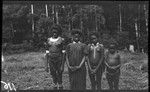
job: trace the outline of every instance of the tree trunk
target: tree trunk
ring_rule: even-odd
[[[119,27],[121,33],[122,31],[122,21],[121,8],[121,4],[119,4],[119,14],[120,24]]]
[[[71,14],[69,11],[68,14],[69,19],[70,17],[69,22],[69,31],[71,31],[71,25],[72,21],[71,17],[72,9],[71,10]]]
[[[141,8],[140,10],[141,6],[139,3],[138,9],[139,13],[138,11],[138,38],[140,38],[140,30],[141,32],[140,27],[140,12]]]
[[[71,21],[70,26],[71,31],[73,28],[73,22],[71,18],[70,23]],[[71,13],[70,18],[72,15],[72,7],[71,9]]]
[[[95,11],[95,25],[96,29],[95,27],[96,31],[97,33],[98,31],[97,24],[97,20],[96,9]]]
[[[52,5],[52,10],[53,20],[53,24],[55,24],[55,7],[56,6]]]
[[[71,22],[69,20],[69,31],[71,31]]]
[[[46,15],[48,18],[48,11],[47,4],[45,5],[46,11]]]
[[[84,41],[85,36],[84,38],[83,28],[83,25],[82,14],[80,17],[80,28],[83,35],[82,39],[83,38],[82,40]]]
[[[146,30],[148,33],[148,10],[146,9],[146,5],[144,4],[145,17]]]
[[[13,23],[14,22],[10,21],[11,31],[12,36],[11,37],[11,42],[10,40],[11,44],[13,42],[14,34],[14,30]]]
[[[32,16],[32,36],[34,39],[34,20]],[[31,4],[31,14],[34,14],[33,8],[33,4]]]
[[[59,24],[59,20],[58,11],[58,7],[56,7],[55,11],[56,9],[56,24]]]
[[[139,3],[138,8],[138,12],[139,10],[138,15],[138,41],[141,36],[141,29],[140,25],[141,27],[140,23],[141,19],[140,18],[141,9],[141,5]],[[138,42],[138,52],[141,52],[141,48],[140,50],[141,46],[139,44],[139,40]]]
[[[137,49],[138,52],[139,50],[139,42],[138,39],[139,41],[138,36],[138,29],[137,20],[136,18],[135,24],[136,36]]]
[[[83,29],[83,25],[82,16],[80,16],[80,26],[81,32]]]
[[[35,23],[34,25],[34,20],[32,18],[32,35],[34,38],[34,27]]]

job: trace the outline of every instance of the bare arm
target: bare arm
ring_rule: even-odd
[[[91,72],[93,69],[91,67],[88,56],[87,58],[87,63],[90,70]]]
[[[101,52],[101,58],[96,68],[95,67],[95,71],[97,71],[103,61],[104,57],[104,49],[102,47]]]
[[[81,67],[85,61],[85,56],[84,56],[79,66],[80,69]]]
[[[62,61],[61,70],[63,73],[64,67],[64,66],[66,58],[66,52],[65,48],[66,48],[65,40],[66,39],[62,38]]]
[[[82,59],[81,63],[79,64],[79,68],[83,65],[87,58],[86,55],[87,57],[88,53],[89,50],[87,45],[82,46],[85,48],[83,49],[84,57]]]
[[[48,73],[48,65],[49,67],[48,63],[49,64],[48,60],[48,56],[49,52],[48,49],[48,45],[49,37],[45,43],[44,43],[46,51],[45,58],[46,59],[45,62],[45,69]]]
[[[69,45],[67,45],[66,50],[66,56],[65,54],[66,63],[69,69],[70,68],[71,70],[71,67],[69,63],[68,57],[69,49]]]
[[[69,69],[70,68],[71,70],[71,67],[69,63],[68,56],[66,53],[66,63]]]

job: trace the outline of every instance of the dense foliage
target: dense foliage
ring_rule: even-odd
[[[33,4],[33,9],[34,13],[32,15],[31,12],[31,5],[29,4],[3,4],[3,24],[2,29],[3,35],[3,43],[21,43],[25,40],[30,43],[30,42],[34,43],[32,45],[36,48],[40,48],[44,46],[43,44],[50,35],[50,29],[53,24],[57,24],[61,25],[63,32],[63,36],[69,38],[70,38],[70,33],[72,29],[81,29],[84,35],[83,40],[85,42],[89,41],[88,40],[89,33],[93,31],[97,31],[99,33],[100,37],[100,41],[102,41],[106,47],[109,43],[113,41],[117,42],[120,49],[122,49],[129,46],[129,44],[134,44],[137,49],[138,45],[142,48],[147,48],[148,38],[148,31],[147,33],[148,25],[147,27],[146,22],[148,19],[148,4],[144,3],[136,3],[136,1],[133,5],[133,3],[129,4],[120,4],[120,8],[118,3],[112,3],[95,5],[77,4],[60,5],[54,4],[56,5],[48,4]],[[135,24],[137,23],[138,27],[138,36],[136,36]],[[48,17],[45,12],[46,12],[45,5],[47,5],[48,13]],[[33,31],[32,27],[34,21],[34,29]],[[120,26],[122,27],[122,30],[120,30]],[[120,25],[120,20],[122,21]]]

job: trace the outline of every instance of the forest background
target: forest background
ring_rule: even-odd
[[[57,24],[61,26],[63,31],[62,36],[67,39],[72,38],[70,34],[72,29],[80,29],[83,34],[83,42],[89,42],[88,35],[93,31],[97,31],[100,36],[100,40],[104,45],[107,49],[108,44],[113,41],[117,43],[120,50],[127,48],[132,44],[135,48],[137,52],[141,52],[142,48],[147,53],[148,45],[148,14],[149,8],[148,10],[149,3],[145,1],[140,2],[138,1],[130,2],[124,1],[120,2],[114,1],[106,1],[108,2],[90,3],[83,4],[79,3],[68,4],[60,3],[50,3],[52,2],[46,3],[33,3],[35,2],[27,3],[3,3],[2,33],[3,51],[5,52],[12,53],[20,51],[38,51],[44,48],[44,43],[50,35],[50,29],[53,24]]]

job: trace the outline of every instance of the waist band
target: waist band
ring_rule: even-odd
[[[120,72],[120,68],[115,70],[112,70],[116,72],[112,72],[114,73],[108,71],[108,67],[107,66],[106,73],[110,75],[114,75]]]

